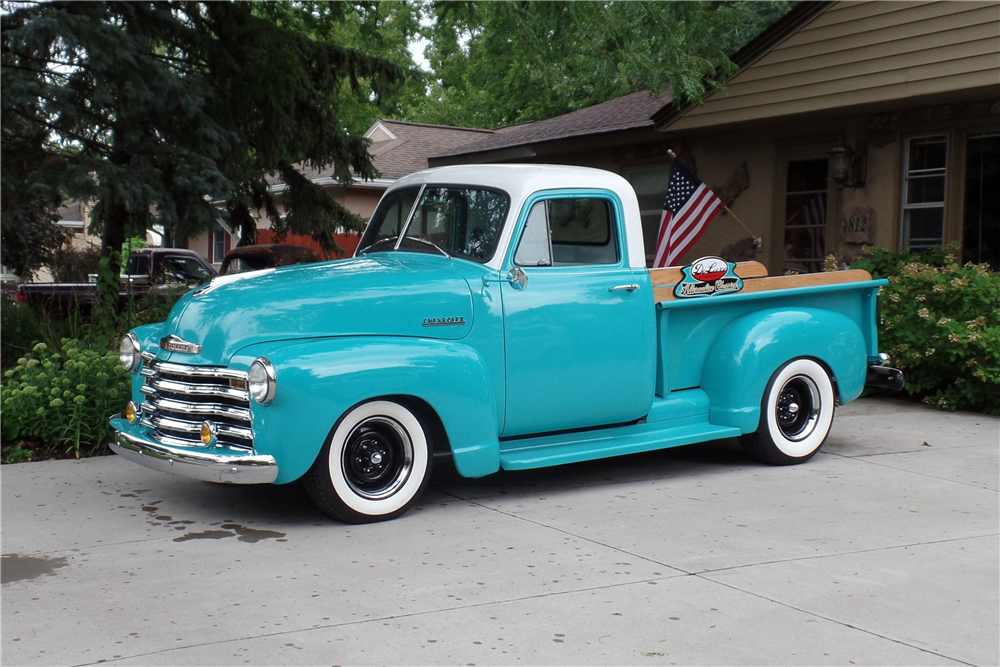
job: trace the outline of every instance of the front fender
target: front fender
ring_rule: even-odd
[[[148,352],[155,355],[159,350],[159,343],[162,337],[164,322],[139,326],[132,330],[138,340],[141,352]],[[131,391],[132,400],[140,404],[146,399],[140,390],[144,380],[137,370],[132,376]]]
[[[859,326],[843,314],[821,309],[800,308],[796,309],[768,309],[747,314],[735,319],[719,332],[709,351],[703,371],[701,386],[710,399],[710,421],[714,424],[738,427],[745,433],[756,431],[759,422],[761,401],[768,381],[775,371],[787,361],[800,357],[809,357],[819,360],[831,371],[840,403],[845,403],[857,397],[864,387],[867,367],[866,344]]]
[[[356,404],[379,397],[397,395],[418,397],[431,406],[440,418],[446,432],[458,473],[468,477],[479,477],[499,470],[498,421],[492,379],[487,365],[476,350],[460,342],[396,337],[345,337],[257,344],[240,350],[231,361],[232,368],[247,368],[255,358],[265,355],[274,367],[277,386],[274,402],[267,406],[252,404],[256,452],[274,456],[280,470],[276,483],[291,482],[308,471],[339,418]]]

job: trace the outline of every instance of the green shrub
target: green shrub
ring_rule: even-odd
[[[868,256],[854,261],[851,268],[867,269],[875,278],[889,278],[881,296],[882,319],[879,329],[879,348],[892,356],[892,365],[904,371],[905,391],[941,408],[978,410],[991,414],[1000,414],[1000,274],[991,271],[987,264],[959,264],[950,247],[919,254],[869,249]]]
[[[67,318],[54,317],[43,308],[27,304],[17,304],[5,294],[0,300],[0,329],[2,333],[0,340],[0,370],[5,370],[12,365],[20,358],[30,353],[36,343],[45,342],[51,347],[60,348],[62,338],[78,338],[84,334],[83,319],[76,310]]]
[[[54,350],[44,343],[35,344],[30,355],[20,358],[15,366],[4,372],[0,394],[3,444],[15,444],[22,440],[42,442],[50,449],[60,447],[77,456],[99,453],[111,436],[108,420],[112,414],[123,411],[130,397],[130,375],[121,365],[116,352],[85,347],[79,340],[63,339],[61,352]]]

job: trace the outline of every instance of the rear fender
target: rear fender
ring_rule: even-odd
[[[758,428],[761,402],[766,385],[773,373],[786,362],[799,357],[813,358],[823,364],[832,375],[839,401],[843,404],[857,397],[864,387],[867,367],[866,344],[859,326],[846,316],[829,310],[802,308],[798,309],[768,309],[747,314],[735,319],[719,332],[708,354],[703,372],[701,387],[710,398],[710,421],[714,424],[738,427],[745,433],[754,432]]]
[[[433,409],[443,425],[458,473],[467,477],[480,477],[499,470],[498,425],[492,379],[487,364],[474,349],[460,342],[396,337],[349,337],[258,344],[240,350],[231,360],[230,367],[246,369],[258,356],[266,356],[275,369],[277,387],[274,401],[269,406],[252,405],[256,452],[274,456],[279,466],[278,484],[293,481],[308,471],[338,420],[353,406],[380,397],[417,398]]]

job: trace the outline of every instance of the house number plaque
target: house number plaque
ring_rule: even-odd
[[[841,242],[873,245],[874,231],[876,217],[875,210],[868,206],[856,206],[846,215],[842,217]]]

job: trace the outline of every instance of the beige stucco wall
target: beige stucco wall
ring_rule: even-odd
[[[861,243],[850,243],[841,238],[844,219],[860,211],[873,218],[872,245],[898,250],[902,212],[903,158],[906,143],[912,137],[943,134],[948,138],[948,153],[944,243],[961,242],[964,210],[964,174],[965,146],[968,135],[986,131],[1000,131],[1000,104],[990,100],[978,103],[960,104],[913,110],[891,116],[889,129],[885,130],[883,120],[870,114],[832,120],[817,120],[778,127],[757,127],[718,133],[695,132],[670,135],[688,144],[701,180],[717,191],[744,161],[747,165],[750,186],[732,203],[731,210],[764,241],[757,257],[772,273],[781,270],[785,161],[789,155],[812,155],[820,158],[843,137],[860,153],[865,151],[867,162],[865,186],[840,192],[831,186],[828,215],[835,224],[828,226],[827,254],[835,250],[839,261],[848,261],[861,250]],[[725,214],[713,221],[703,237],[683,259],[682,263],[703,255],[716,254],[747,235],[731,217]]]
[[[208,253],[209,241],[210,236],[206,233],[194,238],[188,239],[187,248],[198,253],[207,260],[209,255]]]

